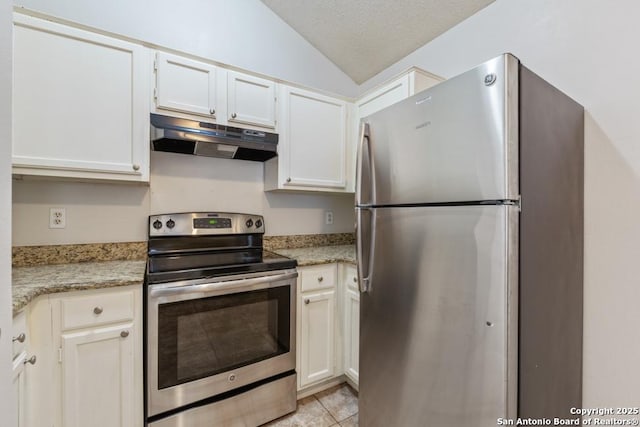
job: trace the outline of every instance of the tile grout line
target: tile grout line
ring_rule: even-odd
[[[328,409],[329,408],[326,408],[318,397],[317,397],[315,393],[313,396],[318,402],[322,407],[330,416],[335,422],[336,423],[329,427],[335,426],[335,424],[341,425],[340,424],[340,420],[339,422]]]

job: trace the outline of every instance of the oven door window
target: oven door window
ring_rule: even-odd
[[[289,352],[290,344],[290,286],[282,286],[273,288],[162,304],[158,305],[158,387],[162,389],[203,378],[257,362]]]

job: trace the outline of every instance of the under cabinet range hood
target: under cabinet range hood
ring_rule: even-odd
[[[154,114],[150,114],[151,128],[151,146],[154,151],[159,151],[215,157],[256,161],[263,162],[276,156],[277,152],[278,134],[214,124],[192,120]]]

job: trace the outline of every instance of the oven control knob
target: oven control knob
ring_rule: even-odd
[[[166,222],[166,226],[170,229],[174,228],[175,226],[175,222],[171,219],[170,219]]]
[[[252,219],[248,219],[245,224],[247,228],[251,228],[253,225],[254,224]]]
[[[256,228],[258,228],[262,227],[263,223],[262,224],[262,220],[258,219],[259,220],[256,220],[255,224]]]
[[[158,229],[162,228],[162,222],[158,220],[156,220],[153,222],[153,226],[156,230],[160,230]]]

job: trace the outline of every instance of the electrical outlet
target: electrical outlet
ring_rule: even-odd
[[[66,228],[66,208],[50,208],[49,225],[49,229],[62,229]]]
[[[325,211],[325,224],[328,225],[332,225],[334,221],[334,216],[333,211]]]

